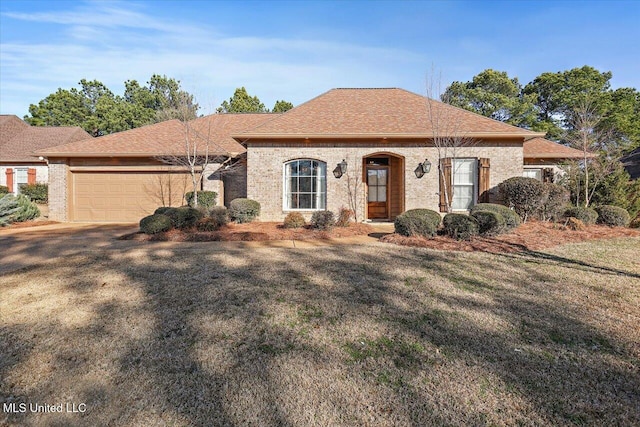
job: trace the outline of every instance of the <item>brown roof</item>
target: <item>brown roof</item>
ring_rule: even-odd
[[[582,151],[563,145],[554,142],[543,138],[538,137],[524,142],[523,146],[524,158],[555,159],[580,159],[585,157]],[[593,154],[589,153],[587,157],[595,157]]]
[[[450,134],[478,138],[489,138],[512,137],[525,139],[544,135],[510,125],[455,107],[436,101],[429,102],[428,98],[402,89],[389,88],[385,89],[333,89],[311,100],[252,130],[236,135],[237,140],[256,138],[377,138],[381,137],[398,138],[429,138],[434,135],[431,117],[440,122],[436,129],[440,135]]]
[[[166,121],[70,144],[63,145],[44,150],[40,154],[48,157],[71,156],[85,157],[104,156],[124,156],[141,157],[167,155],[180,155],[184,153],[185,133],[185,126],[181,121],[174,119]],[[201,147],[206,147],[205,140],[209,140],[209,152],[213,155],[237,155],[247,150],[230,136],[245,129],[254,127],[274,117],[270,114],[214,114],[191,121],[189,130],[195,131],[196,143]]]
[[[0,162],[39,162],[37,151],[65,143],[91,138],[91,136],[80,127],[43,127],[31,126],[24,122],[15,115],[4,115],[0,117]]]

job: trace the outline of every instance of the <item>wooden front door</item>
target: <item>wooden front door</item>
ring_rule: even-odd
[[[368,166],[367,171],[368,207],[368,219],[389,219],[388,201],[389,199],[388,191],[389,171],[388,167],[382,166]]]

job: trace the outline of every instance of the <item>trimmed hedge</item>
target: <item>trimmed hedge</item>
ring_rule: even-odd
[[[207,232],[217,231],[221,226],[221,225],[217,219],[209,217],[205,217],[196,222],[196,227],[198,231]]]
[[[506,180],[499,184],[498,188],[505,202],[508,206],[513,207],[516,212],[525,221],[536,213],[542,205],[546,197],[546,189],[544,184],[536,179],[523,177],[514,177]]]
[[[302,214],[298,212],[291,212],[285,217],[284,221],[283,226],[288,229],[295,228],[300,228],[304,227],[306,223],[304,218]]]
[[[215,206],[211,208],[209,214],[209,218],[216,221],[220,226],[223,226],[229,223],[229,214],[227,208],[223,206]]]
[[[335,220],[333,211],[324,210],[326,211],[318,211],[314,212],[310,221],[310,224],[312,228],[320,230],[327,230],[331,228],[335,225]]]
[[[154,214],[149,216],[142,218],[139,223],[141,231],[146,234],[155,234],[168,231],[172,228],[172,220],[167,215],[161,214]]]
[[[598,213],[594,209],[586,207],[571,207],[565,211],[563,216],[566,218],[571,217],[576,218],[580,220],[585,224],[595,224],[598,217]]]
[[[260,212],[260,206],[259,202],[251,199],[243,198],[238,198],[231,201],[229,207],[229,214],[232,220],[238,223],[243,223],[252,222],[255,218],[259,216]]]
[[[494,212],[500,214],[503,218],[505,222],[506,231],[515,228],[521,224],[521,219],[519,215],[514,211],[506,206],[497,204],[485,203],[481,203],[476,205],[472,208],[470,213],[473,215],[475,212],[482,211],[487,211]]]
[[[0,186],[0,196],[4,195],[9,193],[9,190],[7,186],[1,185]]]
[[[495,235],[503,233],[507,229],[505,224],[505,220],[503,216],[496,212],[478,210],[472,213],[471,216],[476,219],[478,226],[478,230],[480,234],[485,235]]]
[[[458,240],[468,240],[473,236],[478,234],[479,228],[477,220],[472,216],[461,214],[449,213],[444,216],[443,221],[444,231],[448,236]]]
[[[406,236],[415,236],[434,237],[442,219],[439,213],[428,209],[413,209],[407,211],[396,217],[394,223],[395,233]]]
[[[569,192],[567,189],[560,185],[552,183],[543,183],[546,193],[546,197],[539,210],[540,216],[542,220],[547,220],[556,221],[561,218],[566,206],[569,201]]]
[[[198,206],[196,207],[210,209],[216,205],[217,196],[218,196],[217,192],[211,191],[197,191],[198,201]],[[185,193],[185,198],[188,206],[195,208],[194,203],[194,193],[192,191]]]
[[[22,184],[20,187],[20,193],[29,197],[31,201],[38,203],[48,203],[48,184],[40,183],[36,183],[34,184]]]
[[[163,207],[156,209],[155,214],[162,214],[168,216],[171,220],[172,224],[174,228],[183,229],[194,227],[199,220],[205,216],[200,210],[186,206],[181,207]]]
[[[625,227],[629,225],[631,219],[629,213],[624,209],[616,206],[608,205],[604,205],[594,208],[598,214],[597,223],[606,225],[610,226],[614,226]]]

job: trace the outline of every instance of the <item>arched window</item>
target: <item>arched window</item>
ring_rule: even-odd
[[[322,210],[326,209],[326,163],[315,160],[307,159],[301,159],[288,162],[284,164],[284,210]]]

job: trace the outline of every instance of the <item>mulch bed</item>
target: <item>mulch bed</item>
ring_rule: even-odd
[[[512,253],[530,250],[539,250],[563,244],[595,239],[623,237],[640,237],[640,230],[621,227],[611,227],[599,225],[588,226],[582,231],[572,231],[561,224],[545,222],[529,221],[507,234],[491,237],[474,237],[468,241],[457,241],[445,236],[437,236],[431,239],[419,237],[407,237],[396,234],[385,235],[380,240],[384,242],[407,246],[421,247],[441,250],[470,252],[477,251],[496,253]]]
[[[284,228],[281,223],[271,222],[252,222],[254,223],[237,224],[231,223],[214,232],[202,232],[195,230],[171,230],[167,232],[149,235],[140,232],[130,234],[120,237],[121,240],[152,241],[188,241],[192,242],[219,241],[252,241],[330,239],[334,238],[349,237],[369,234],[375,231],[370,225],[358,223],[353,223],[348,227],[335,227],[327,231],[314,230],[310,228],[288,229]]]

